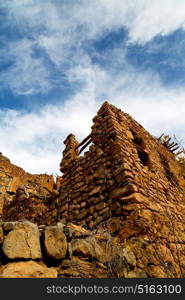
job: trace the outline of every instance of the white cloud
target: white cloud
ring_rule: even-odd
[[[53,173],[58,171],[63,146],[62,142],[70,132],[75,133],[80,140],[90,133],[91,120],[104,100],[108,100],[133,116],[154,135],[159,135],[163,132],[175,134],[181,139],[185,138],[183,130],[185,105],[185,89],[165,89],[162,85],[159,78],[151,72],[140,73],[133,69],[125,60],[124,49],[114,49],[111,56],[109,66],[106,70],[91,63],[88,53],[80,46],[90,39],[96,39],[105,33],[126,25],[129,32],[130,42],[145,43],[159,34],[168,34],[179,28],[184,28],[185,8],[185,0],[137,0],[129,1],[125,0],[59,1],[50,1],[26,0],[7,0],[5,4],[0,4],[9,10],[9,17],[6,21],[20,30],[24,37],[16,41],[9,41],[2,54],[2,59],[7,57],[14,62],[9,72],[5,70],[1,75],[1,84],[10,87],[15,94],[28,94],[43,93],[49,90],[53,85],[52,77],[43,56],[34,56],[34,49],[38,47],[45,51],[59,72],[64,71],[67,78],[71,84],[78,82],[81,84],[72,97],[63,104],[58,98],[58,104],[45,106],[35,113],[23,112],[12,110],[0,111],[0,129],[1,151],[16,164],[31,172],[46,172]],[[120,64],[125,67],[119,68]]]
[[[180,28],[184,29],[185,25],[185,1],[183,0],[144,0],[135,0],[131,1],[123,0],[95,0],[93,1],[80,1],[81,4],[79,9],[76,14],[79,22],[85,23],[88,28],[88,32],[92,35],[98,35],[104,30],[111,30],[125,25],[128,29],[131,42],[144,43],[150,40],[159,34],[166,35]]]
[[[1,151],[11,159],[12,163],[16,164],[22,167],[27,171],[34,173],[43,173],[48,172],[50,173],[59,172],[59,165],[62,153],[63,146],[63,142],[67,135],[71,132],[75,133],[80,140],[90,133],[91,120],[99,106],[96,104],[93,93],[91,94],[85,89],[82,93],[78,94],[64,105],[52,106],[47,106],[43,108],[37,113],[28,113],[9,110],[9,111],[0,111],[1,125],[0,129]]]
[[[123,71],[123,76],[120,74],[112,78],[112,74],[106,73],[90,65],[88,69],[81,69],[77,68],[74,72],[79,78],[85,82],[83,88],[64,104],[59,104],[56,106],[49,105],[44,107],[36,113],[18,112],[10,110],[5,112],[0,112],[1,125],[0,129],[1,151],[6,155],[16,164],[33,173],[59,173],[59,165],[62,154],[63,146],[63,141],[69,133],[74,133],[80,141],[90,133],[93,117],[103,101],[107,100],[131,115],[153,134],[159,136],[162,132],[174,134],[180,139],[185,139],[184,132],[183,133],[185,104],[184,100],[185,94],[185,90],[173,90],[167,91],[161,86],[159,80],[151,74],[128,73],[126,77]],[[108,100],[102,97],[104,91],[107,91]],[[109,84],[114,81],[113,86]]]
[[[165,35],[170,33],[179,28],[184,29],[185,15],[185,0],[135,0],[131,1],[123,0],[98,0],[62,1],[48,0],[44,1],[38,0],[7,0],[5,5],[4,1],[0,6],[6,10],[8,14],[4,27],[7,23],[9,27],[14,27],[25,36],[14,42],[8,41],[5,50],[5,55],[1,58],[5,60],[10,57],[15,64],[5,72],[1,74],[1,87],[9,85],[13,93],[20,94],[30,94],[45,93],[56,85],[56,81],[52,80],[52,68],[47,66],[47,62],[44,56],[40,56],[34,57],[33,53],[35,48],[39,48],[46,53],[56,68],[58,73],[65,72],[67,77],[69,71],[80,64],[89,66],[88,53],[81,47],[83,43],[88,43],[89,39],[96,39],[108,32],[124,26],[128,29],[130,42],[141,43],[145,43],[154,37],[159,34]],[[58,84],[62,79],[58,77]]]
[[[13,62],[13,63],[7,70],[1,71],[1,75],[0,79],[1,85],[7,87],[14,91],[14,93],[19,94],[25,95],[27,94],[44,93],[49,90],[51,86],[51,82],[49,79],[49,70],[45,65],[42,58],[38,58],[34,57],[34,50],[35,42],[27,39],[23,39],[15,42],[10,42],[7,48],[2,51],[1,56],[1,61],[4,59]]]
[[[170,34],[172,32],[178,29],[184,29],[185,23],[185,1],[183,0],[175,1],[177,0],[165,0],[139,1],[135,0],[138,5],[139,10],[135,18],[131,22],[128,26],[131,41],[140,43],[144,43],[150,40],[159,34],[164,35]],[[139,7],[140,2],[140,9]]]

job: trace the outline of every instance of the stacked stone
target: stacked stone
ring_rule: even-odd
[[[127,218],[127,222],[125,222],[125,228],[122,232],[124,238],[129,237],[129,228],[134,227],[136,236],[141,232],[147,232],[149,236],[157,234],[159,237],[163,236],[163,239],[170,244],[168,246],[173,248],[175,241],[180,245],[185,242],[185,237],[183,227],[183,216],[185,212],[185,205],[184,201],[185,197],[184,180],[181,176],[181,168],[178,162],[173,155],[162,145],[139,125],[128,115],[118,112],[116,108],[111,107],[117,117],[117,122],[115,125],[119,133],[116,138],[120,140],[121,151],[127,164],[129,165],[130,169],[128,172],[130,182],[134,184],[135,193],[127,197],[122,197],[123,203],[127,204],[124,209],[131,212]],[[120,175],[118,180],[121,180]]]
[[[31,277],[59,277],[63,278],[67,277],[88,278],[125,277],[125,278],[142,277],[184,277],[185,267],[183,263],[185,258],[185,247],[183,243],[179,249],[175,244],[172,249],[167,248],[163,242],[153,244],[151,243],[147,247],[147,241],[134,238],[123,242],[115,235],[114,230],[111,232],[106,228],[101,228],[91,231],[71,223],[65,224],[59,222],[54,226],[47,226],[43,224],[39,226],[28,221],[17,222],[3,222],[0,226],[0,278]]]
[[[2,219],[5,221],[13,221],[25,219],[36,222],[38,224],[53,224],[57,222],[57,214],[56,199],[58,195],[56,189],[51,191],[40,184],[36,182],[29,181],[26,185],[22,185],[13,193],[11,202],[7,202],[4,204],[3,211]]]
[[[24,171],[23,169],[12,164],[9,159],[0,154],[0,183],[1,181],[0,188],[0,219],[7,217],[7,220],[10,216],[9,213],[13,216],[14,220],[17,220],[19,216],[14,213],[16,210],[21,213],[21,208],[23,209],[25,208],[20,205],[19,201],[13,201],[17,198],[20,186],[29,192],[29,190],[37,190],[37,193],[42,195],[47,195],[48,190],[52,191],[54,186],[54,180],[52,176],[45,174],[30,174]],[[24,191],[23,191],[20,198],[23,198]],[[23,199],[27,200],[27,195],[25,195]],[[22,216],[19,217],[22,218]]]
[[[74,157],[67,166],[66,161],[64,156],[61,164],[66,166],[62,180],[60,200],[60,209],[61,217],[67,219],[67,221],[74,221],[78,224],[85,224],[90,227],[96,226],[103,221],[108,219],[113,216],[123,215],[123,205],[119,199],[122,195],[128,195],[137,190],[135,185],[133,184],[132,165],[130,164],[124,159],[125,153],[122,153],[122,140],[119,136],[119,121],[116,117],[114,112],[110,109],[110,105],[106,102],[99,112],[97,116],[93,119],[94,123],[91,134],[92,144],[87,152],[82,156]],[[127,152],[130,156],[129,148]],[[131,134],[129,131],[127,134]]]
[[[183,218],[185,211],[185,191],[184,186],[185,182],[181,175],[182,173],[180,165],[173,155],[141,126],[127,114],[124,113],[106,102],[101,108],[93,120],[94,122],[91,134],[92,144],[87,152],[82,156],[78,156],[71,160],[63,175],[60,193],[59,206],[61,218],[91,227],[97,226],[102,223],[111,218],[118,218],[118,222],[123,221],[124,225],[118,234],[121,239],[131,239],[136,236],[139,240],[146,241],[146,249],[151,250],[151,243],[155,241],[154,246],[161,248],[166,249],[166,254],[169,250],[172,256],[177,254],[174,249],[176,244],[180,254],[182,246],[185,242],[185,235]],[[141,253],[138,249],[138,258]],[[153,264],[152,259],[149,263]]]
[[[14,194],[12,205],[8,205],[4,213],[4,220],[13,220],[25,218],[32,220],[38,224],[52,224],[60,219],[80,225],[84,225],[90,228],[108,228],[116,233],[120,241],[125,241],[134,252],[137,269],[147,269],[147,274],[152,277],[163,277],[168,276],[173,277],[183,277],[182,268],[184,271],[184,258],[185,232],[184,227],[185,201],[185,182],[181,166],[172,154],[140,125],[128,115],[111,105],[105,102],[94,119],[91,133],[80,145],[74,135],[70,134],[65,141],[65,147],[60,167],[63,175],[55,185],[60,186],[59,193],[46,194],[41,189],[37,191],[37,195],[33,195],[34,187],[23,189],[19,187]],[[75,262],[64,261],[63,267],[74,274],[78,274],[77,269],[83,265],[75,260]],[[90,149],[80,156],[79,154],[91,141]],[[74,242],[76,251],[79,245],[83,244],[83,252],[87,244]],[[8,178],[4,178],[5,186],[12,185]],[[76,269],[71,271],[71,263]],[[61,276],[65,276],[65,271],[61,271]],[[88,263],[85,268],[90,269]]]
[[[136,267],[136,262],[135,255],[129,247],[122,248],[118,243],[114,246],[114,240],[108,232],[101,231],[95,232],[87,230],[79,226],[72,224],[64,224],[59,222],[54,226],[48,226],[42,225],[38,226],[28,221],[22,222],[4,222],[0,227],[0,278],[23,277],[59,277],[63,278],[68,277],[103,278],[117,275],[127,277],[135,277],[140,276],[147,277],[146,272],[142,269]],[[120,266],[114,267],[108,267],[119,257]],[[107,244],[109,247],[107,250]],[[108,240],[110,244],[108,245]]]

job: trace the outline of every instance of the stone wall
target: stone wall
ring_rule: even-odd
[[[112,216],[127,214],[129,209],[128,203],[146,207],[146,209],[156,211],[164,210],[170,205],[175,210],[184,211],[184,205],[183,201],[185,189],[184,190],[185,181],[181,174],[181,167],[172,154],[140,125],[129,116],[106,102],[95,117],[90,136],[92,143],[88,151],[81,156],[77,156],[77,151],[71,150],[73,146],[69,147],[64,150],[65,154],[61,162],[61,169],[64,173],[62,179],[60,191],[60,209],[62,218],[66,217],[67,221],[74,221],[80,224],[85,224],[91,227]],[[78,144],[76,141],[73,148],[78,149]],[[70,156],[65,153],[70,150]],[[76,154],[71,155],[72,152]]]
[[[185,230],[184,225],[185,203],[185,181],[181,167],[173,154],[130,116],[113,106],[105,102],[93,120],[94,122],[90,136],[92,143],[86,153],[78,156],[79,144],[75,143],[76,148],[71,151],[72,143],[69,149],[71,154],[66,161],[67,150],[61,162],[61,169],[63,173],[59,199],[60,213],[61,218],[92,228],[103,222],[116,219],[118,226],[117,233],[120,239],[130,241],[136,237],[140,244],[137,248],[138,259],[142,252],[142,246],[145,250],[164,258],[170,264],[174,263],[174,257],[178,257],[182,262],[185,257]],[[151,266],[151,272],[159,272],[154,260],[150,254],[148,262]],[[178,267],[172,271],[179,273]]]
[[[123,276],[128,278],[133,277],[148,277],[145,271],[136,267],[136,260],[132,251],[128,254],[129,247],[118,247],[118,243],[115,244],[116,238],[112,239],[108,233],[101,230],[97,231],[90,231],[74,224],[68,224],[58,223],[54,226],[38,226],[28,221],[22,222],[3,222],[0,226],[0,278],[40,277],[50,278],[54,278],[58,277],[63,278],[77,277],[86,278],[102,278]],[[119,259],[120,266],[114,267],[115,262],[118,262],[117,257],[117,253],[121,259]]]
[[[149,277],[183,277],[185,273],[185,228],[184,224],[185,206],[185,182],[184,173],[181,166],[172,153],[156,138],[150,134],[130,116],[113,106],[105,102],[93,120],[92,132],[80,144],[72,133],[65,140],[65,147],[60,167],[63,174],[51,193],[45,194],[41,191],[33,194],[27,187],[26,191],[17,189],[12,202],[4,208],[3,220],[19,220],[26,218],[40,225],[56,224],[60,220],[67,224],[71,222],[80,225],[89,230],[97,230],[101,228],[111,236],[117,238],[116,242],[123,243],[129,249],[129,253],[134,253],[135,267],[145,271]],[[70,262],[66,262],[64,269],[70,267]],[[71,263],[78,269],[77,261]],[[83,153],[88,145],[90,149]]]
[[[55,186],[54,180],[52,176],[45,174],[30,174],[26,172],[21,168],[16,166],[10,162],[11,161],[1,154],[0,155],[0,219],[2,218],[10,220],[15,220],[25,218],[29,216],[31,220],[32,216],[33,218],[35,208],[36,210],[36,215],[42,211],[42,214],[47,213],[47,206],[45,211],[41,209],[44,204],[44,198],[50,196]],[[37,206],[37,210],[35,206],[35,205]]]
[[[25,184],[29,181],[32,181],[42,185],[43,186],[51,190],[53,189],[54,179],[53,181],[53,176],[52,176],[45,174],[31,174],[27,172],[26,172],[21,168],[11,163],[10,160],[1,154],[0,155],[0,183],[1,181],[0,188],[0,193],[8,191],[11,192],[15,192],[18,187]]]

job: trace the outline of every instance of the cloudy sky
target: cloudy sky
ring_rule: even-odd
[[[185,144],[184,114],[185,110],[185,0],[53,0],[0,0],[0,151],[11,159],[12,163],[16,164],[33,173],[58,173],[60,159],[63,148],[63,141],[68,134],[73,132],[80,141],[90,133],[91,120],[102,103],[106,100],[130,114],[155,136],[159,136],[163,132],[176,135],[181,142]]]

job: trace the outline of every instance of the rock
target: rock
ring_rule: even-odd
[[[78,214],[76,217],[78,220],[83,219],[87,214],[88,213],[88,209],[83,208]]]
[[[67,250],[67,242],[65,234],[63,232],[63,227],[59,226],[47,226],[45,232],[45,237],[44,242],[46,250],[47,255],[55,259],[61,259],[65,257]]]
[[[110,197],[112,199],[120,198],[122,197],[129,192],[130,193],[138,192],[137,191],[137,187],[133,184],[129,184],[125,186],[120,188],[117,188],[112,191],[111,190]]]
[[[168,277],[171,273],[171,271],[167,269],[166,271],[164,267],[159,265],[160,266],[154,266],[156,265],[152,266],[152,265],[148,267],[147,270],[150,275],[151,278],[167,278],[167,275]]]
[[[139,193],[134,193],[130,195],[125,197],[121,197],[120,200],[121,202],[126,203],[140,203],[145,202],[143,203],[147,202],[147,201],[146,197],[145,197]]]
[[[144,270],[136,269],[135,270],[128,272],[127,276],[125,277],[128,278],[147,278],[148,277],[145,271]]]
[[[16,224],[17,226],[19,222],[15,221],[14,222],[12,221],[10,222],[3,222],[3,227],[4,231],[9,231],[13,230],[16,226]]]
[[[42,263],[43,264],[36,262],[32,261],[29,261],[25,262],[16,262],[10,263],[1,267],[0,270],[0,278],[57,278],[57,271],[53,268],[48,268]]]
[[[0,217],[3,213],[4,203],[4,198],[5,200],[4,194],[0,192]]]
[[[130,130],[126,130],[126,132],[125,132],[128,138],[130,139],[134,139],[133,135]]]
[[[101,189],[101,187],[97,186],[89,193],[89,196],[95,195],[99,193]]]
[[[16,226],[12,231],[8,233],[4,240],[3,246],[2,248],[5,255],[9,258],[14,259],[21,258],[30,259],[28,258],[34,259],[38,259],[42,257],[41,253],[40,244],[40,239],[39,241],[40,236],[38,228],[35,224],[31,223],[32,222],[24,221],[26,222],[18,223]]]
[[[128,264],[135,267],[136,265],[136,258],[133,252],[129,247],[125,247],[123,250],[123,256],[126,260]]]
[[[105,208],[106,207],[106,203],[102,202],[96,205],[95,206],[96,211],[97,210],[101,210]]]
[[[102,216],[98,216],[95,221],[94,224],[96,225],[100,223],[102,220],[103,222],[103,217]]]
[[[79,258],[75,257],[73,259],[69,260],[64,260],[58,268],[57,267],[58,273],[58,277],[65,278],[65,277],[72,278],[76,278],[74,277],[81,278],[107,278],[108,275],[106,270],[104,266],[101,266],[100,268],[100,264],[92,263],[81,260]]]
[[[61,228],[63,231],[63,229],[65,225],[64,221],[59,221],[58,223],[57,221],[57,226]]]
[[[64,230],[66,234],[70,237],[76,237],[87,236],[91,235],[91,232],[88,230],[78,225],[70,223],[69,223],[65,226]]]
[[[93,258],[104,264],[107,260],[105,248],[93,237],[87,237],[89,238],[72,240],[71,244],[71,248],[73,255],[81,256],[83,257],[85,256],[92,259]]]
[[[4,235],[3,230],[1,225],[0,228],[0,244],[3,243],[4,237]]]

